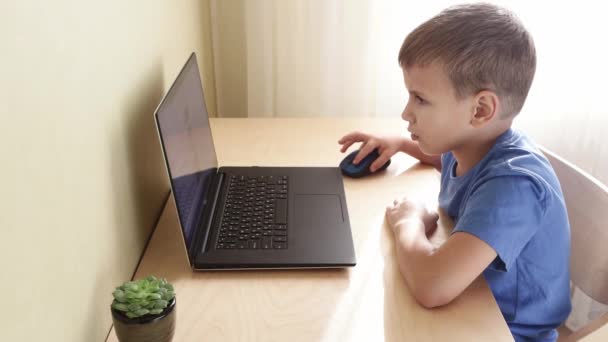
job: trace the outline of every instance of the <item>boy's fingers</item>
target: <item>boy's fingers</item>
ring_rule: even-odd
[[[375,171],[385,164],[390,158],[390,157],[387,152],[386,154],[382,154],[372,163],[370,167],[370,171],[374,172]]]
[[[428,237],[430,237],[437,229],[438,228],[436,224],[435,226],[430,227],[430,229],[426,230],[425,233],[427,236]]]
[[[341,149],[341,152],[345,152],[354,142],[355,141],[349,141],[345,143],[344,142],[342,147]]]
[[[351,140],[350,137],[352,134],[353,133],[348,133],[350,134],[347,134],[340,138],[338,141],[339,144],[343,144],[345,141],[350,140]]]
[[[367,136],[364,134],[360,132],[352,132],[348,134],[342,137],[342,138],[337,142],[341,144],[347,141],[362,141],[366,140]]]
[[[352,132],[342,137],[338,142],[338,143],[343,145],[341,148],[341,152],[343,153],[353,144],[357,142],[365,142],[368,136],[364,134],[359,132]]]
[[[353,161],[354,164],[357,164],[371,152],[375,147],[370,144],[364,144],[357,155]]]
[[[351,134],[348,134],[340,138],[338,141],[339,144],[342,144],[348,140],[350,140],[350,135],[353,133],[349,133]]]
[[[423,207],[427,215],[431,217],[436,220],[439,219],[439,215],[436,209],[431,206],[427,203],[425,203]]]

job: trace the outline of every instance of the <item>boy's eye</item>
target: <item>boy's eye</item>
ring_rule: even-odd
[[[420,96],[416,95],[415,98],[416,102],[420,103],[418,104],[423,104],[425,102],[424,99],[423,100]]]

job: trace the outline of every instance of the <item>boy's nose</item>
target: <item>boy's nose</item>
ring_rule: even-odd
[[[414,117],[410,111],[409,112],[408,106],[406,106],[403,111],[402,114],[402,119],[408,122],[413,123],[414,119]]]

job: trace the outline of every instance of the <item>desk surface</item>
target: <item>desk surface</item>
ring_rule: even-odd
[[[584,337],[581,341],[584,342],[601,342],[608,341],[608,324],[606,324],[599,328],[595,331]]]
[[[399,273],[392,234],[384,222],[384,208],[395,198],[407,195],[435,204],[439,187],[439,173],[404,154],[398,154],[385,172],[368,178],[344,180],[348,208],[358,264],[353,268],[337,270],[247,271],[194,272],[190,269],[180,235],[173,197],[169,199],[136,274],[136,280],[151,274],[166,278],[175,285],[177,296],[177,326],[174,341],[244,341],[426,341],[511,341],[512,337],[485,280],[480,277],[457,299],[444,307],[428,310],[416,303]],[[400,134],[406,127],[398,120],[362,119],[212,119],[211,123],[219,164],[223,166],[336,166],[342,158],[337,141],[345,133],[354,130],[384,134]],[[440,228],[432,240],[438,244],[445,239],[452,224],[442,217]],[[118,341],[113,330],[107,341]]]

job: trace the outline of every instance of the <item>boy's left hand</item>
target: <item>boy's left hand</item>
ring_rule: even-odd
[[[415,202],[405,197],[401,200],[394,200],[392,206],[388,206],[386,210],[386,218],[390,228],[396,234],[400,228],[404,226],[404,222],[408,220],[419,220],[424,224],[425,230],[425,234],[427,237],[433,234],[437,227],[437,223],[439,216],[436,211],[430,210],[420,203]]]

